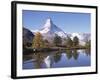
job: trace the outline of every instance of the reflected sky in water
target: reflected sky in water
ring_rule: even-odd
[[[70,67],[78,67],[91,66],[91,57],[90,50],[86,50],[87,49],[83,50],[73,50],[59,51],[47,52],[43,53],[45,52],[41,53],[43,52],[35,53],[31,53],[27,55],[23,55],[23,69],[37,69],[41,68],[39,69],[44,68],[55,68]]]

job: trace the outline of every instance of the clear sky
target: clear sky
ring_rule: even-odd
[[[27,10],[23,10],[22,15],[22,21],[23,27],[25,27],[29,29],[30,30],[34,30],[41,29],[45,23],[46,19],[51,18],[54,24],[56,25],[64,31],[67,32],[71,33],[78,32],[80,33],[83,32],[89,33],[90,32],[91,24],[90,19],[91,21],[91,17],[90,13],[75,13],[71,12],[73,13],[69,12],[53,12],[49,11],[51,12],[43,11],[39,11]]]

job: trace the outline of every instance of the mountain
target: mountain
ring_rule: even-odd
[[[31,43],[32,43],[32,42],[34,35],[31,31],[23,27],[23,45],[27,45]]]
[[[66,37],[66,32],[65,34],[63,30],[62,30],[54,24],[52,20],[50,18],[48,19],[47,19],[42,29],[39,30],[40,33],[46,38],[50,38],[55,36],[56,34],[62,38]]]
[[[90,33],[71,33],[71,38],[72,38],[76,36],[81,40],[90,39]]]
[[[50,42],[52,42],[56,34],[62,38],[62,41],[65,45],[64,38],[67,38],[68,35],[73,41],[73,39],[76,35],[79,39],[80,44],[83,45],[85,44],[85,41],[90,40],[91,35],[89,34],[91,33],[69,33],[65,32],[53,23],[53,21],[49,18],[48,18],[45,23],[42,27],[42,29],[38,30],[36,30],[32,33],[36,34],[34,33],[39,32],[42,34],[43,38],[49,41]]]
[[[73,39],[76,35],[79,39],[80,44],[83,45],[84,45],[87,40],[91,40],[91,34],[89,33],[71,33],[70,36],[73,41]]]

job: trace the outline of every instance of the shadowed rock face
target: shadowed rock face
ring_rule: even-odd
[[[32,42],[34,35],[31,31],[25,28],[23,28],[23,45],[26,46],[30,46]]]

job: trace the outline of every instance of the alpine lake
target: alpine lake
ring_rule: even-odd
[[[91,53],[89,49],[73,49],[73,50],[55,51],[44,52],[40,52],[25,54],[23,52],[23,69],[35,69],[50,68],[60,68],[67,67],[65,68],[70,67],[82,67],[91,66]]]

